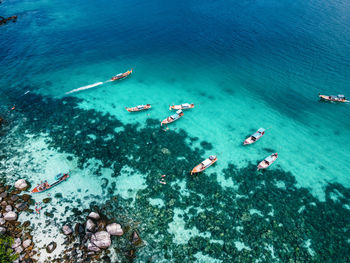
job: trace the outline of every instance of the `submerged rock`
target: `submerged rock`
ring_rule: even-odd
[[[102,231],[95,233],[91,238],[91,242],[96,246],[103,249],[106,248],[108,248],[111,244],[110,234],[108,232],[104,231]]]
[[[68,225],[64,225],[62,229],[62,230],[65,235],[69,235],[72,234],[73,231],[72,230]]]
[[[16,188],[22,191],[23,190],[27,189],[28,185],[24,179],[21,179],[15,182],[15,188]]]
[[[46,250],[48,253],[52,253],[56,248],[57,247],[57,243],[53,241],[46,246]]]

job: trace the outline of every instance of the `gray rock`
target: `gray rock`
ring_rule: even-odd
[[[90,218],[96,220],[100,219],[100,215],[99,214],[95,212],[91,212],[88,216]]]
[[[109,234],[112,235],[119,236],[123,235],[123,229],[122,229],[120,224],[119,224],[114,223],[107,225],[106,229]]]
[[[7,228],[1,227],[0,228],[0,234],[5,234],[7,230],[5,229]]]
[[[23,250],[22,246],[17,246],[19,247],[15,248],[15,252],[18,254],[20,254]]]
[[[62,231],[63,229],[63,233],[66,235],[68,235],[72,234],[73,231],[72,230],[68,225],[64,225]]]
[[[31,245],[32,241],[29,239],[28,239],[24,241],[23,242],[22,246],[25,248],[29,247]]]
[[[17,203],[19,204],[15,204],[17,205],[15,206],[18,211],[22,211],[28,208],[28,205],[25,203]]]
[[[4,214],[4,219],[7,221],[13,221],[17,219],[17,214],[15,212],[11,211],[8,212]]]
[[[94,243],[89,242],[87,247],[88,249],[88,250],[96,252],[99,252],[100,250],[100,248],[99,248],[93,244]]]
[[[14,249],[20,246],[21,244],[22,243],[20,238],[16,238],[15,237],[14,242],[11,247]]]
[[[4,218],[0,218],[0,225],[6,224],[4,223],[6,222]]]
[[[20,190],[25,190],[28,186],[28,185],[24,179],[21,179],[15,182],[15,188],[19,189]]]
[[[96,246],[100,248],[108,248],[111,244],[110,234],[108,232],[104,231],[102,231],[95,233],[91,238],[91,242]]]
[[[94,222],[90,219],[88,219],[86,223],[86,231],[94,232],[96,226]]]
[[[12,206],[11,205],[7,205],[5,209],[6,212],[8,212],[12,211]]]

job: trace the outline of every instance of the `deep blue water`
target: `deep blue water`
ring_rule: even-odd
[[[158,120],[168,116],[167,105],[173,103],[196,102],[199,110],[184,114],[189,118],[177,122],[174,127],[186,130],[190,136],[195,136],[212,144],[220,161],[213,170],[218,173],[232,162],[240,168],[250,163],[255,163],[267,156],[266,149],[281,152],[278,167],[293,174],[299,186],[305,187],[323,201],[327,182],[338,183],[346,187],[350,186],[348,161],[350,157],[350,105],[320,103],[316,94],[344,94],[350,98],[350,1],[336,1],[315,0],[309,1],[295,0],[277,1],[273,0],[213,1],[147,1],[141,0],[119,1],[12,1],[6,0],[0,6],[0,16],[18,15],[18,21],[0,27],[0,102],[7,107],[13,106],[10,98],[18,89],[55,98],[62,98],[65,92],[89,84],[106,80],[117,73],[133,68],[133,76],[117,85],[108,85],[75,95],[84,101],[82,108],[92,109],[113,115],[124,123],[144,123],[144,115],[126,115],[123,107],[146,103],[156,104],[149,116]],[[241,143],[246,135],[262,126],[272,128],[256,147],[242,150]],[[223,187],[226,181],[218,175],[218,181]]]

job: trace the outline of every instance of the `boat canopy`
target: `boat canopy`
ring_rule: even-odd
[[[189,103],[183,103],[185,104],[182,104],[180,105],[184,108],[186,108],[190,107]]]
[[[180,117],[179,116],[177,113],[170,116],[171,119],[175,120]]]
[[[178,114],[178,115],[182,113],[182,110],[178,110],[177,109],[176,114]]]
[[[139,109],[143,109],[144,107],[144,105],[140,105],[136,107]]]
[[[209,159],[204,160],[202,163],[204,166],[207,166],[212,163]]]
[[[260,128],[259,127],[258,132],[262,133],[266,130],[264,128]]]
[[[273,157],[271,156],[269,156],[264,160],[270,163],[273,161]]]
[[[343,95],[339,95],[341,94],[337,95],[338,98],[343,99],[346,97]]]

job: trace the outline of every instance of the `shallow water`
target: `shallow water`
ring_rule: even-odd
[[[185,259],[184,255],[175,255],[184,244],[194,247],[192,260],[203,262],[230,259],[233,255],[218,253],[223,245],[237,252],[242,262],[267,256],[285,262],[284,249],[274,242],[266,242],[265,252],[255,252],[253,222],[263,228],[264,217],[271,213],[269,220],[283,220],[275,215],[264,205],[258,214],[259,198],[254,198],[242,208],[239,201],[257,194],[254,189],[240,189],[245,180],[252,180],[256,189],[263,189],[262,201],[279,206],[276,210],[282,213],[283,204],[269,200],[268,189],[274,198],[285,198],[289,201],[312,199],[322,215],[324,206],[331,206],[336,218],[349,214],[348,190],[350,186],[348,161],[350,157],[350,105],[318,102],[317,93],[350,95],[349,85],[350,55],[350,5],[345,1],[328,2],[324,1],[228,1],[182,1],[174,3],[137,1],[130,2],[104,1],[67,2],[63,1],[15,1],[3,3],[0,9],[6,15],[19,14],[18,22],[0,28],[0,57],[2,114],[12,122],[2,138],[2,151],[8,155],[2,160],[2,174],[12,180],[23,177],[35,184],[44,179],[48,180],[60,171],[71,171],[71,179],[55,188],[52,193],[65,192],[61,202],[65,204],[77,191],[77,182],[83,182],[79,187],[81,204],[70,204],[71,208],[80,206],[88,208],[91,202],[106,202],[115,195],[125,199],[124,208],[141,221],[144,237],[152,245],[142,250],[137,260],[144,260],[148,252],[158,256],[156,261]],[[209,183],[201,189],[192,184],[202,182],[188,178],[188,171],[210,154],[216,154],[220,161],[199,177]],[[185,111],[182,118],[169,126],[170,130],[165,133],[159,129],[159,122],[171,114],[169,104],[195,103],[195,109]],[[105,80],[131,67],[134,71],[132,76],[122,81],[109,83],[65,97],[67,91]],[[310,236],[303,236],[297,243],[306,250],[303,260],[320,260],[323,255]],[[224,218],[229,209],[237,212],[244,223],[236,226],[235,235],[228,234]],[[279,158],[268,171],[258,174],[253,171],[256,164],[273,152],[279,152]],[[241,142],[260,127],[267,128],[265,136],[254,145],[243,147]],[[151,111],[129,114],[123,107],[151,103]],[[346,229],[339,249],[348,248],[349,221],[333,227]],[[327,198],[327,189],[334,185],[341,190],[342,200]],[[319,216],[311,207],[287,206],[287,217],[295,218],[294,210],[308,209]],[[202,209],[206,212],[207,230],[197,227]],[[210,212],[223,215],[217,229],[210,227],[215,221]],[[312,221],[309,214],[302,218],[307,224],[323,225],[323,219]],[[169,184],[161,189],[158,176],[167,173]],[[164,252],[156,238],[157,226],[167,247]],[[151,220],[155,209],[163,211],[156,222]],[[275,238],[281,241],[283,236],[272,224]],[[62,211],[55,211],[55,218],[63,222]],[[102,178],[108,179],[109,190],[103,189]],[[211,189],[215,188],[221,202],[217,203]],[[331,251],[322,258],[337,258]],[[13,104],[17,104],[15,112],[7,112]],[[178,217],[182,213],[195,215],[187,218]],[[162,154],[162,148],[167,148],[171,154]],[[254,220],[244,220],[249,212]],[[169,186],[175,191],[161,192]],[[196,198],[202,202],[206,204],[196,206]],[[231,223],[234,216],[230,214],[227,221]],[[270,186],[263,180],[269,177]],[[271,176],[281,177],[275,182]],[[247,241],[239,233],[248,235]],[[233,164],[234,168],[222,172]],[[208,248],[203,247],[204,239]]]

